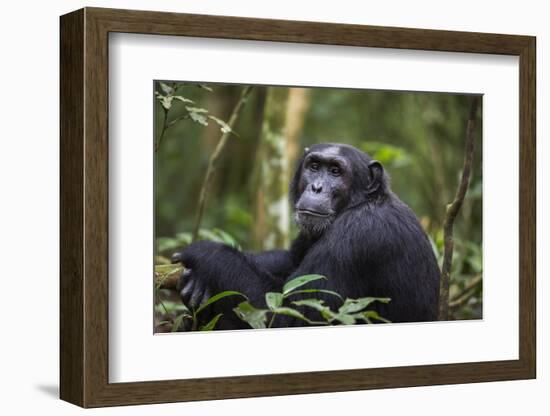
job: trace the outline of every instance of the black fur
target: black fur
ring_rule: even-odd
[[[321,274],[329,279],[310,283],[307,287],[322,288],[338,292],[344,297],[356,298],[368,296],[392,298],[389,304],[372,304],[379,314],[393,322],[433,321],[437,319],[439,269],[430,244],[415,215],[390,189],[389,180],[380,163],[371,159],[368,155],[350,146],[337,144],[321,144],[307,150],[300,161],[290,187],[291,201],[295,207],[311,185],[303,177],[315,178],[323,192],[313,189],[325,205],[335,201],[327,210],[334,214],[319,219],[306,215],[296,219],[302,230],[289,250],[276,250],[257,254],[240,252],[222,244],[202,241],[192,244],[174,256],[173,260],[184,264],[192,271],[181,279],[180,290],[192,280],[194,286],[183,295],[184,302],[189,303],[192,297],[195,303],[203,301],[213,294],[227,290],[234,290],[246,294],[254,306],[265,307],[264,294],[269,291],[280,291],[285,282],[298,276],[309,274]],[[338,176],[309,170],[306,175],[304,163],[312,151],[331,158],[335,151],[347,167]],[[224,312],[217,329],[247,328],[247,324],[239,320],[231,310],[240,299],[229,299],[215,305],[216,312]],[[300,326],[301,322],[288,319],[277,319],[274,326]],[[332,309],[337,309],[341,302],[334,296],[327,295],[322,297]]]

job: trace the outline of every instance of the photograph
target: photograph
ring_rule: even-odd
[[[305,327],[364,324],[389,324],[482,319],[483,252],[482,247],[482,95],[457,93],[204,83],[194,81],[154,80],[151,98],[154,102],[152,142],[154,149],[154,333]]]

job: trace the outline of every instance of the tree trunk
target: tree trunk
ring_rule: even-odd
[[[288,247],[290,238],[290,209],[288,199],[288,186],[296,159],[298,155],[299,140],[303,127],[306,112],[309,106],[309,89],[272,87],[268,88],[265,105],[260,142],[258,147],[256,168],[258,177],[257,182],[256,210],[254,236],[254,245],[257,250],[265,250]]]
[[[256,223],[254,231],[254,237],[255,247],[259,250],[265,250],[286,247],[289,242],[289,227],[288,182],[288,160],[286,154],[286,129],[287,109],[289,97],[289,89],[278,87],[268,88],[265,105],[260,142],[258,147],[256,168],[258,169],[258,190],[256,202]]]
[[[288,175],[286,179],[288,185],[290,182],[294,167],[299,154],[300,154],[299,149],[300,137],[302,133],[306,115],[310,105],[310,89],[306,88],[289,88],[289,96],[287,109],[286,128],[287,133],[286,154],[288,161]]]

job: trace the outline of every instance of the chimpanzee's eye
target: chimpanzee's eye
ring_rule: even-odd
[[[309,165],[309,169],[312,171],[318,171],[319,169],[319,164],[315,162],[314,162]]]
[[[335,176],[339,176],[341,173],[341,169],[337,166],[332,166],[330,169],[331,174]]]

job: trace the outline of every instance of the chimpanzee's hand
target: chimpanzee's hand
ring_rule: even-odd
[[[174,253],[171,259],[172,263],[183,263],[184,270],[177,284],[177,289],[184,304],[190,308],[196,308],[210,298],[212,294],[212,290],[216,283],[213,279],[213,272],[209,266],[209,259],[225,247],[221,244],[207,241],[201,241],[187,246],[183,251]]]
[[[206,283],[205,280],[198,278],[192,270],[193,269],[185,269],[180,278],[177,284],[177,289],[184,304],[191,309],[195,309],[208,300],[211,296],[211,292]]]

